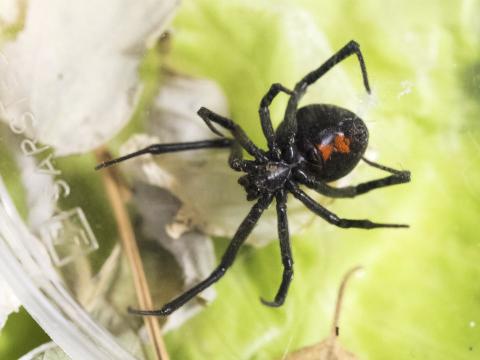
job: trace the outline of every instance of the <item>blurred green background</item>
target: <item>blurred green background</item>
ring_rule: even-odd
[[[373,103],[366,106],[359,69],[355,59],[348,59],[313,86],[305,102],[331,102],[361,112],[370,130],[371,153],[381,164],[412,171],[412,183],[376,191],[355,199],[327,202],[327,207],[343,217],[411,224],[409,230],[341,230],[318,220],[302,233],[294,236],[295,278],[286,304],[280,310],[261,306],[258,297],[272,297],[280,280],[281,268],[277,241],[260,250],[245,246],[235,265],[217,287],[218,297],[211,306],[180,328],[165,335],[171,359],[280,359],[285,353],[319,341],[328,335],[337,288],[342,275],[354,265],[360,264],[367,270],[364,277],[352,281],[348,288],[341,319],[341,343],[362,359],[478,359],[480,354],[480,241],[478,233],[480,208],[480,16],[480,1],[361,1],[346,0],[323,2],[309,0],[287,1],[239,1],[184,0],[173,24],[172,52],[162,61],[174,70],[216,80],[227,95],[232,115],[258,143],[262,141],[257,112],[259,100],[273,82],[280,82],[290,88],[304,74],[318,66],[335,51],[352,39],[360,43],[374,92]],[[0,358],[14,358],[46,339],[30,318],[24,313],[10,318],[0,337]],[[354,183],[384,175],[361,165],[349,179]],[[284,98],[274,104],[273,115],[278,125],[285,103]],[[228,242],[216,238],[215,245],[219,257]],[[23,329],[24,336],[18,336],[18,329]],[[154,66],[150,76],[158,75]]]

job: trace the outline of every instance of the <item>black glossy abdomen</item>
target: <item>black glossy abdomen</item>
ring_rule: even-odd
[[[342,133],[348,141],[348,152],[343,152],[332,151],[327,161],[320,157],[320,161],[307,161],[308,170],[314,171],[323,181],[333,181],[341,178],[351,172],[358,163],[364,154],[368,144],[368,130],[364,122],[355,114],[348,110],[334,105],[324,104],[313,104],[300,108],[297,112],[297,124],[298,128],[295,142],[299,151],[307,160],[312,158],[308,154],[323,141],[330,134]]]

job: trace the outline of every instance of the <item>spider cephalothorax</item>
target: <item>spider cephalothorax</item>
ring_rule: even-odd
[[[247,194],[247,200],[253,200],[258,198],[263,194],[274,192],[284,187],[286,182],[290,177],[292,166],[286,162],[278,161],[269,161],[262,164],[253,164],[246,169],[247,174],[239,178],[238,183],[244,187]]]
[[[318,68],[305,76],[290,90],[279,84],[273,84],[261,101],[259,111],[262,129],[268,143],[268,150],[262,150],[253,143],[238,124],[205,108],[199,109],[198,114],[212,131],[221,138],[194,142],[152,145],[140,151],[100,164],[97,169],[143,154],[153,154],[210,148],[230,148],[229,166],[234,170],[245,173],[238,180],[247,193],[247,200],[256,202],[236,231],[219,264],[209,277],[158,310],[129,310],[132,314],[143,315],[164,316],[170,314],[221,278],[234,261],[239,249],[253,229],[264,211],[275,198],[276,205],[281,256],[284,269],[281,283],[273,301],[261,300],[266,305],[279,306],[284,303],[293,274],[293,261],[290,247],[287,214],[287,194],[291,194],[317,215],[333,225],[344,228],[400,228],[408,225],[376,223],[369,220],[342,219],[321,205],[300,189],[299,185],[305,186],[323,195],[334,198],[354,197],[374,189],[410,181],[410,172],[396,170],[370,161],[363,157],[368,144],[368,130],[363,121],[351,111],[333,105],[313,104],[298,109],[298,104],[308,87],[338,63],[355,53],[359,61],[365,88],[370,94],[370,89],[364,60],[358,44],[351,41]],[[371,166],[387,172],[389,176],[351,186],[337,188],[327,184],[350,173],[360,160]],[[270,119],[269,106],[280,91],[286,93],[289,97],[284,119],[275,132]],[[216,128],[217,125],[232,134],[230,139]],[[251,155],[253,160],[243,160],[243,150]]]

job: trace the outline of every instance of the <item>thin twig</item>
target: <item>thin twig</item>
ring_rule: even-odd
[[[111,206],[113,210],[123,248],[132,269],[134,283],[139,305],[143,309],[153,309],[152,300],[135,237],[129,217],[122,199],[122,190],[116,179],[114,168],[109,168],[101,171],[104,184]],[[144,317],[144,321],[150,338],[155,350],[154,353],[157,360],[170,360],[162,336],[161,330],[157,318],[153,317]],[[109,158],[108,153],[103,149],[99,149],[96,153],[97,161],[101,163]]]
[[[338,336],[339,322],[339,318],[342,304],[346,285],[351,276],[358,271],[363,268],[360,266],[356,266],[348,271],[344,276],[340,285],[337,296],[335,311],[334,318],[332,323],[331,332],[331,338]]]

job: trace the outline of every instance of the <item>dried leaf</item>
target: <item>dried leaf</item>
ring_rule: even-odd
[[[328,338],[315,345],[303,348],[288,355],[283,358],[285,360],[357,360],[358,358],[353,354],[344,349],[338,342],[338,323],[345,287],[348,281],[352,275],[361,269],[360,267],[355,267],[346,273],[343,278],[338,292],[334,318],[332,325],[331,332]]]
[[[286,360],[357,360],[358,358],[353,354],[345,350],[341,346],[335,338],[329,338],[315,345],[303,348],[291,354],[284,358]]]
[[[138,67],[148,42],[163,30],[177,5],[177,0],[156,1],[148,0],[133,2],[127,0],[102,2],[88,1],[68,3],[57,0],[48,0],[43,2],[29,1],[25,27],[15,38],[3,46],[0,64],[0,77],[11,80],[8,85],[0,87],[0,99],[5,106],[6,118],[18,121],[17,126],[27,126],[31,136],[57,148],[57,154],[67,154],[83,152],[99,146],[109,139],[127,123],[134,109],[136,102],[135,98],[140,86]]]
[[[25,19],[26,0],[3,0],[0,4],[0,39],[1,41],[4,34],[9,35],[10,32],[14,32],[22,27]]]
[[[182,272],[183,288],[188,288],[202,280],[212,272],[216,262],[213,245],[211,239],[202,233],[197,231],[184,232],[173,238],[167,230],[167,225],[172,222],[180,207],[180,202],[166,190],[156,187],[140,183],[136,183],[134,187],[134,194],[133,201],[136,205],[141,216],[141,231],[148,238],[154,239],[172,254],[180,267]],[[164,331],[170,330],[179,326],[189,318],[198,312],[203,306],[196,302],[190,302],[170,316],[165,324]],[[206,301],[211,301],[216,297],[214,288],[208,288],[199,296]],[[152,286],[157,287],[164,293],[164,280],[163,283],[152,283]]]

